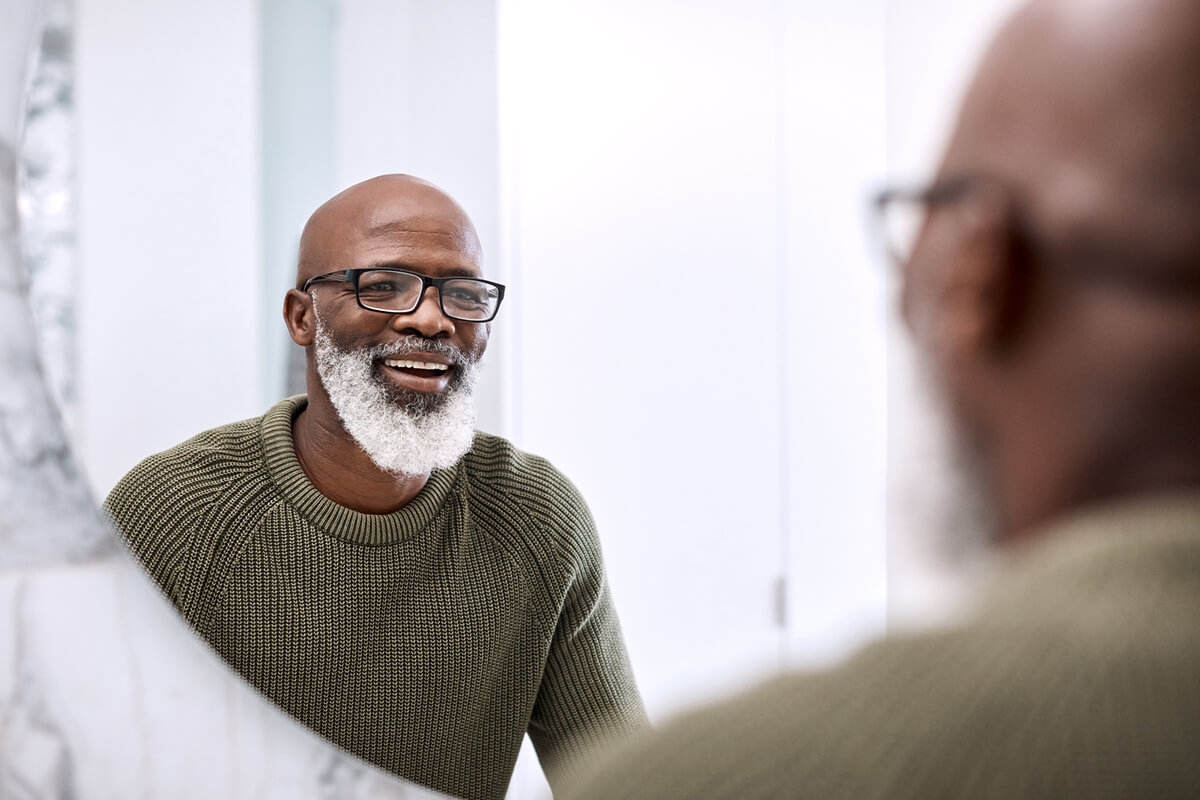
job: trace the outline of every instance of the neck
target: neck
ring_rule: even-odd
[[[391,513],[406,505],[418,494],[428,481],[428,474],[414,476],[387,472],[379,468],[343,427],[335,411],[325,398],[311,395],[309,405],[293,421],[293,436],[297,457],[305,474],[319,492],[335,503],[363,513],[380,514]]]
[[[1053,438],[1048,431],[1022,442],[1013,435],[997,472],[1002,522],[1002,542],[1016,544],[1034,539],[1055,519],[1096,505],[1155,496],[1200,491],[1200,456],[1192,445],[1200,431],[1176,430],[1174,434],[1133,441],[1114,437],[1082,436],[1072,441],[1061,433],[1068,427],[1064,421],[1054,447],[1045,444]],[[1142,415],[1145,420],[1154,420],[1154,414]]]

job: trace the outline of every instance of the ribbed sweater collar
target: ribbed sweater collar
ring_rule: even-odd
[[[306,396],[298,395],[282,401],[270,408],[262,418],[260,429],[265,463],[271,480],[289,503],[316,526],[329,534],[353,543],[379,546],[403,541],[428,527],[438,515],[455,481],[457,469],[435,470],[420,493],[401,509],[383,515],[362,513],[333,502],[320,493],[307,478],[297,459],[292,431],[292,420],[308,405]]]

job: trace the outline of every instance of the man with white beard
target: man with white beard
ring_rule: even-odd
[[[988,503],[990,575],[966,617],[946,628],[889,636],[827,671],[782,676],[734,698],[683,716],[622,746],[565,795],[572,800],[847,798],[1200,798],[1200,121],[1200,5],[1193,0],[1032,0],[998,35],[974,79],[937,177],[928,187],[884,192],[877,203],[890,231],[915,234],[891,240],[902,280],[901,310],[968,468]]]
[[[475,431],[472,391],[504,287],[482,277],[479,239],[465,211],[434,185],[408,176],[386,175],[356,184],[315,211],[302,233],[296,288],[287,292],[283,313],[291,337],[307,350],[307,395],[283,400],[261,417],[210,430],[139,464],[114,489],[104,505],[137,556],[192,625],[243,677],[294,716],[343,748],[404,778],[458,797],[503,798],[524,736],[528,732],[552,786],[558,786],[597,745],[647,725],[606,583],[593,521],[575,487],[549,464],[497,437]]]

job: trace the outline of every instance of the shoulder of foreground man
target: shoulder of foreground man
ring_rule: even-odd
[[[582,542],[593,542],[596,537],[595,525],[589,508],[581,493],[572,481],[545,458],[521,450],[505,438],[477,431],[472,448],[464,457],[461,467],[467,474],[473,497],[487,508],[506,514],[517,512],[525,516],[539,528],[561,540],[561,544],[573,547]]]
[[[1168,618],[1140,633],[1129,628],[1117,634],[1051,623],[1014,631],[1006,619],[939,632],[900,637],[870,645],[841,666],[825,671],[779,677],[727,700],[685,714],[593,762],[584,778],[562,795],[567,800],[596,800],[615,797],[664,799],[697,797],[760,800],[783,797],[926,798],[1200,797],[1200,759],[1195,758],[1194,743],[1200,739],[1200,695],[1194,675],[1200,664],[1200,635],[1184,631],[1195,605],[1174,613],[1160,609]]]

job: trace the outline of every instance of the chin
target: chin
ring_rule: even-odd
[[[388,403],[395,408],[404,410],[412,414],[423,415],[436,411],[443,407],[455,389],[453,383],[443,391],[434,393],[419,392],[389,384],[379,379]]]

